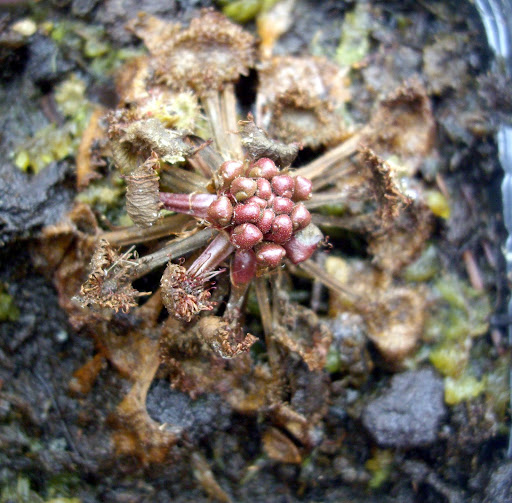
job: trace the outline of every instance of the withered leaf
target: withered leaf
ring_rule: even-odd
[[[127,185],[126,194],[126,210],[132,221],[137,225],[144,227],[149,227],[156,223],[159,217],[159,211],[162,206],[159,197],[159,177],[155,170],[159,167],[159,157],[153,152],[146,162],[124,177]]]
[[[254,64],[256,53],[254,37],[218,12],[203,10],[200,16],[192,20],[188,28],[182,29],[179,24],[166,23],[149,16],[142,16],[131,26],[136,34],[144,40],[153,57],[152,64],[157,81],[163,83],[175,90],[180,91],[191,88],[201,96],[222,89],[225,84],[238,81],[240,75],[246,75],[250,67]]]
[[[108,241],[101,239],[91,259],[89,276],[82,286],[78,295],[74,299],[84,307],[94,305],[119,311],[128,312],[130,308],[137,305],[137,297],[149,295],[149,293],[138,292],[131,284],[134,278],[135,266],[130,260],[132,254],[128,253],[121,255],[112,249]]]
[[[359,152],[361,158],[364,166],[369,170],[371,175],[370,180],[371,188],[377,200],[378,204],[377,214],[382,223],[385,227],[394,219],[399,215],[400,209],[411,203],[411,199],[400,190],[394,178],[390,166],[386,164],[384,160],[378,156],[370,149],[366,147],[360,147]]]
[[[281,167],[287,167],[294,161],[301,146],[297,143],[286,144],[276,140],[271,139],[265,131],[254,124],[253,116],[249,115],[248,120],[238,122],[241,126],[240,134],[242,145],[250,157],[254,160],[265,157],[272,160]]]

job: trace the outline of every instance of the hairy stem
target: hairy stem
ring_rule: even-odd
[[[205,192],[209,181],[208,179],[194,172],[173,166],[162,170],[160,174],[160,180],[161,184],[164,188],[168,188],[174,192],[190,193],[195,192]]]

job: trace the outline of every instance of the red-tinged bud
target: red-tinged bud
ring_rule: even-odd
[[[245,204],[255,203],[256,204],[262,209],[265,209],[267,205],[267,201],[257,196],[253,196],[248,199],[247,199]]]
[[[277,175],[279,171],[272,160],[267,158],[261,158],[254,163],[249,169],[248,176],[256,178],[264,178],[268,180],[272,179],[273,177]]]
[[[271,182],[271,186],[274,193],[278,196],[286,197],[290,198],[293,196],[295,183],[292,177],[288,175],[278,175],[273,178]]]
[[[294,207],[290,214],[291,219],[293,224],[293,228],[294,232],[303,229],[308,226],[311,222],[311,214],[306,208],[303,203],[297,203]]]
[[[256,193],[257,185],[254,179],[243,177],[237,177],[231,184],[230,188],[230,192],[235,198],[238,202],[244,201]]]
[[[295,233],[291,239],[287,243],[283,245],[286,251],[287,256],[291,261],[292,263],[297,264],[311,258],[317,247],[319,242],[323,239],[323,235],[319,228],[312,223],[305,228]]]
[[[244,204],[239,204],[235,205],[234,210],[234,214],[233,221],[235,225],[246,223],[256,223],[260,218],[261,212],[262,210],[258,204],[254,202],[250,203]]]
[[[275,214],[290,214],[294,207],[294,204],[292,200],[286,197],[275,197],[272,204],[272,208]]]
[[[263,235],[259,228],[254,225],[250,223],[245,223],[234,228],[230,238],[233,245],[237,248],[241,249],[246,250],[251,248],[263,240]]]
[[[280,245],[273,243],[268,243],[263,243],[258,246],[256,253],[256,260],[261,266],[273,268],[279,265],[286,254],[285,249]]]
[[[224,227],[230,224],[233,214],[233,206],[230,200],[227,196],[221,196],[213,202],[209,207],[207,217],[208,221],[217,227]]]
[[[282,214],[275,217],[271,227],[271,231],[269,235],[264,237],[269,240],[279,244],[282,244],[286,242],[291,238],[293,231],[293,225],[291,220],[288,215]]]
[[[257,266],[256,255],[252,249],[244,250],[239,249],[235,253],[231,265],[231,280],[234,285],[246,284],[252,280],[256,273]]]
[[[270,232],[274,218],[275,218],[275,214],[272,210],[267,208],[267,209],[263,210],[259,221],[258,222],[258,226],[264,235]]]
[[[220,167],[218,171],[218,175],[220,182],[221,188],[227,189],[235,178],[242,176],[245,168],[243,163],[239,161],[225,161]]]
[[[267,202],[267,208],[271,208],[274,200],[276,196],[272,193],[268,199]]]
[[[269,199],[272,194],[272,190],[270,182],[267,179],[263,178],[259,178],[256,180],[257,184],[257,188],[256,195],[261,198],[267,200]]]
[[[294,190],[293,201],[305,201],[310,199],[312,194],[312,182],[308,179],[301,176],[297,176],[294,180]]]

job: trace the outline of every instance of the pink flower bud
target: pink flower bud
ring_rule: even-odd
[[[244,201],[255,194],[257,187],[256,181],[250,178],[242,177],[237,177],[231,184],[230,189],[230,193],[234,196],[237,201]]]
[[[293,228],[294,232],[295,232],[306,227],[310,224],[311,220],[311,214],[306,208],[303,203],[297,203],[293,208],[290,214],[291,219],[293,224]]]
[[[292,200],[286,197],[275,197],[272,204],[272,208],[276,214],[290,214],[294,206],[294,204]]]
[[[319,242],[323,239],[323,235],[319,228],[312,223],[305,228],[297,232],[284,246],[287,256],[291,261],[292,263],[297,264],[311,258],[317,247]]]
[[[283,244],[291,238],[293,231],[293,225],[291,220],[289,216],[285,214],[281,214],[276,216],[272,224],[270,235],[264,236],[269,240],[279,244]]]
[[[256,260],[261,266],[274,268],[279,265],[286,254],[286,252],[284,248],[278,244],[265,242],[258,246],[256,253]]]
[[[234,208],[234,216],[233,220],[235,225],[238,225],[244,223],[256,223],[260,219],[261,209],[257,203],[253,202],[252,203],[242,204],[236,204]]]
[[[252,249],[244,250],[240,249],[235,252],[231,265],[231,280],[234,285],[245,284],[252,280],[256,274],[257,264],[255,253]]]
[[[262,232],[263,234],[267,234],[271,229],[273,221],[275,217],[275,213],[270,209],[266,208],[268,209],[263,210],[259,221],[258,222],[258,226]]]
[[[207,214],[207,218],[209,222],[218,227],[225,227],[231,223],[231,219],[233,215],[233,207],[229,198],[225,196],[220,196],[209,206]]]
[[[233,245],[237,248],[241,249],[246,250],[251,248],[263,240],[263,235],[259,228],[254,225],[250,223],[245,223],[234,228],[230,238]]]
[[[305,201],[311,198],[312,192],[312,182],[308,179],[301,176],[297,176],[294,180],[294,190],[293,201]]]
[[[267,200],[269,199],[272,194],[271,184],[270,183],[267,179],[263,178],[259,178],[256,180],[257,184],[257,188],[256,195],[261,198]]]
[[[254,203],[258,205],[261,209],[265,209],[267,205],[267,201],[257,196],[253,196],[246,200],[245,204]]]
[[[239,161],[225,161],[220,167],[218,171],[218,175],[220,179],[221,188],[227,189],[232,181],[236,178],[241,176],[244,171],[244,164]]]
[[[261,177],[270,180],[279,173],[278,169],[272,160],[267,158],[261,158],[253,164],[249,169],[248,176],[256,178],[260,178]]]
[[[295,183],[292,177],[288,175],[278,175],[273,178],[271,182],[271,186],[275,194],[279,196],[291,198],[293,195]]]

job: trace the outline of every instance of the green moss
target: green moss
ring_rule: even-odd
[[[423,282],[433,279],[438,272],[440,267],[440,264],[438,259],[436,247],[434,245],[430,244],[423,252],[418,259],[407,267],[404,273],[404,278],[406,281]]]
[[[239,23],[245,23],[254,19],[257,15],[270,9],[279,0],[219,0],[217,3],[222,7],[222,11],[226,16]]]
[[[445,378],[444,384],[445,386],[445,402],[449,405],[454,405],[463,401],[467,401],[477,397],[485,390],[486,386],[485,381],[479,381],[473,376],[467,373],[466,373],[456,378],[449,377]]]
[[[39,172],[52,162],[61,160],[69,156],[75,155],[81,140],[82,134],[88,122],[92,107],[85,95],[86,84],[73,74],[69,79],[61,83],[55,90],[55,100],[60,111],[66,119],[65,123],[61,125],[51,123],[37,131],[33,136],[17,148],[13,155],[13,161],[18,168],[24,171]]]
[[[76,196],[76,200],[80,202],[85,203],[92,207],[98,214],[105,215],[108,221],[115,225],[133,225],[126,213],[125,206],[125,197],[124,199],[125,189],[124,183],[118,176],[113,176],[91,182],[88,187]]]
[[[495,363],[492,371],[486,375],[485,380],[486,385],[485,394],[488,401],[500,421],[504,421],[508,410],[510,397],[509,375],[510,373],[510,355],[506,354],[498,359]]]
[[[429,190],[425,192],[426,202],[427,206],[429,207],[433,214],[444,219],[448,219],[450,216],[450,212],[451,212],[449,203],[445,196],[440,192],[436,190]]]
[[[341,361],[339,351],[331,343],[327,356],[325,365],[325,369],[330,373],[335,373],[339,371],[341,367]]]
[[[367,4],[361,2],[357,4],[354,10],[346,14],[342,27],[342,35],[336,53],[336,61],[341,65],[348,66],[352,66],[358,63],[366,56],[369,51],[370,47],[369,35],[370,31],[370,15]]]
[[[455,377],[459,375],[465,368],[469,359],[469,351],[459,343],[449,342],[445,342],[438,345],[431,351],[429,356],[431,362],[439,372],[445,376]]]
[[[365,464],[366,469],[371,472],[372,476],[369,482],[369,487],[373,489],[379,488],[389,477],[392,471],[394,456],[393,452],[390,450],[377,450],[373,453],[373,457],[367,460]]]
[[[0,287],[0,322],[11,321],[18,321],[20,314],[20,312],[14,302],[14,299],[7,293],[3,287]]]

